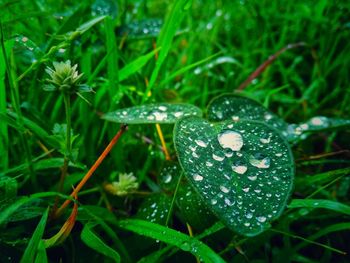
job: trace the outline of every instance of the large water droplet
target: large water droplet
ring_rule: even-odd
[[[243,145],[243,139],[240,133],[231,130],[228,130],[224,131],[218,135],[218,140],[222,148],[229,148],[233,151],[240,151]]]
[[[220,156],[214,153],[213,152],[212,156],[214,160],[219,161],[223,161],[225,157],[224,156]]]
[[[239,174],[243,174],[247,171],[247,167],[243,162],[239,161],[235,162],[232,166],[232,170],[237,173]]]
[[[253,155],[250,155],[249,160],[250,164],[255,167],[260,168],[266,169],[270,167],[270,158],[260,153],[257,153]]]

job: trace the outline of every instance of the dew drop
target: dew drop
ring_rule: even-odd
[[[236,122],[239,121],[240,117],[239,119],[239,116],[234,116],[236,115],[232,116],[232,120]]]
[[[183,112],[175,112],[174,114],[175,118],[176,116],[177,118],[182,116],[183,114]]]
[[[222,119],[223,118],[223,114],[222,111],[217,111],[216,114],[217,118]]]
[[[220,186],[220,190],[224,193],[228,193],[229,191],[229,189],[224,186]]]
[[[208,167],[212,167],[213,165],[214,164],[208,161],[206,161],[206,166]]]
[[[252,181],[256,181],[257,180],[257,176],[255,175],[250,175],[252,176],[248,176],[247,178]]]
[[[260,216],[256,218],[257,220],[258,221],[262,223],[264,223],[265,222],[267,218],[264,216]]]
[[[167,107],[163,106],[159,106],[158,109],[162,111],[166,111],[167,109]]]
[[[270,158],[265,156],[264,155],[260,153],[257,153],[253,155],[250,155],[249,160],[250,164],[255,167],[260,168],[266,169],[270,167]]]
[[[280,157],[282,156],[282,153],[276,153],[275,156]]]
[[[315,117],[311,119],[310,122],[311,124],[317,126],[321,126],[325,124],[324,119],[321,117]]]
[[[226,197],[224,201],[226,205],[231,206],[234,204],[227,198]]]
[[[244,174],[247,170],[247,166],[243,163],[244,162],[238,161],[232,165],[232,170],[237,173],[240,174]]]
[[[213,159],[217,161],[223,161],[225,157],[222,157],[215,154],[212,154]]]
[[[201,147],[205,147],[203,148],[207,147],[208,144],[202,140],[195,140],[196,144]]]
[[[247,227],[251,226],[250,225],[250,224],[251,223],[247,222],[243,224]]]
[[[166,183],[166,184],[171,182],[172,178],[173,177],[169,174],[167,175],[166,175],[164,179],[164,183]]]
[[[212,206],[213,205],[217,204],[217,200],[216,199],[212,199],[211,202]]]
[[[225,130],[227,131],[224,131],[218,135],[218,140],[222,148],[229,148],[233,151],[240,151],[240,150],[243,146],[243,139],[240,133],[233,131],[229,130]]]
[[[202,176],[198,174],[194,174],[193,177],[194,180],[197,181],[202,181],[203,179],[203,177]]]
[[[154,112],[153,115],[154,115],[156,120],[158,121],[162,121],[166,119],[167,117],[167,113],[161,112]]]
[[[247,193],[248,191],[249,193],[250,188],[248,186],[247,188],[243,188],[242,190]]]
[[[253,216],[253,214],[252,213],[248,213],[245,215],[247,219],[251,219]]]
[[[265,144],[270,143],[271,139],[271,137],[267,137],[269,138],[260,138],[260,142]]]

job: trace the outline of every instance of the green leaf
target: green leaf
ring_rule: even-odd
[[[154,55],[161,49],[159,48],[158,48],[154,50],[145,55],[141,56],[140,56],[136,59],[123,67],[123,68],[119,70],[119,81],[122,81],[126,79],[131,75],[135,73],[143,67],[150,59],[154,57]]]
[[[243,119],[259,121],[264,122],[269,125],[279,130],[287,131],[287,123],[283,120],[271,112],[258,102],[254,100],[248,98],[233,94],[224,94],[213,99],[208,106],[207,112],[209,121],[216,122],[227,120],[231,120],[236,121]]]
[[[165,225],[167,217],[167,215],[169,212],[171,205],[172,199],[170,196],[163,194],[154,194],[144,200],[144,201],[140,206],[136,215],[137,218],[147,220],[151,222],[160,224]]]
[[[314,208],[312,209],[321,208],[326,209],[341,213],[348,215],[350,215],[350,206],[341,203],[336,201],[327,200],[319,199],[293,199],[289,205],[287,206],[290,208]]]
[[[94,227],[94,224],[87,223],[89,224],[85,224],[83,229],[81,233],[81,238],[84,243],[89,247],[102,254],[112,259],[116,263],[120,262],[120,257],[119,253],[104,243],[104,242],[97,234],[93,232],[92,228]]]
[[[330,118],[322,116],[315,116],[306,122],[298,124],[292,124],[288,125],[287,130],[287,140],[293,143],[296,143],[307,138],[311,134],[313,133],[334,130],[338,130],[350,127],[350,120],[338,118]]]
[[[21,259],[20,263],[30,263],[34,262],[35,257],[39,246],[40,241],[42,238],[45,229],[46,223],[48,216],[49,208],[47,208],[36,228]]]
[[[17,201],[13,203],[9,206],[4,209],[5,210],[0,211],[0,225],[1,225],[6,222],[6,221],[11,215],[17,211],[17,209],[30,200],[30,198],[26,197],[22,197],[17,200]]]
[[[227,226],[238,233],[249,236],[257,235],[269,227],[269,223],[281,214],[285,206],[291,192],[294,174],[294,162],[290,147],[280,134],[274,129],[261,122],[242,120],[238,122],[230,121],[212,124],[198,117],[187,117],[177,122],[174,129],[174,142],[180,163],[183,168],[188,179],[207,205],[218,217]]]
[[[149,104],[127,108],[122,109],[112,112],[107,113],[101,117],[106,120],[119,123],[134,124],[161,123],[174,123],[180,118],[188,116],[201,116],[202,114],[201,110],[195,106],[188,104],[180,104],[160,103],[155,104]]]
[[[154,239],[162,241],[168,244],[173,245],[178,247],[184,251],[188,251],[199,258],[204,262],[209,262],[216,263],[225,262],[222,258],[206,245],[200,241],[187,235],[177,231],[160,225],[145,221],[136,219],[131,219],[127,220],[123,220],[118,223],[119,227]]]
[[[179,189],[176,198],[176,203],[180,210],[182,219],[187,223],[193,228],[198,230],[202,230],[207,228],[217,221],[217,219],[202,200],[198,193],[194,190],[192,186],[187,184],[187,185],[179,187]],[[205,218],[205,220],[202,219]]]

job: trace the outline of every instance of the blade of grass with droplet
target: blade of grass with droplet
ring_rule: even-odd
[[[105,243],[92,229],[94,225],[90,223],[86,223],[88,224],[85,224],[83,229],[81,233],[81,238],[82,240],[87,246],[104,255],[107,257],[111,258],[114,262],[119,263],[120,261],[120,257],[119,253]]]
[[[177,231],[163,226],[149,222],[141,220],[133,219],[128,220],[123,220],[118,222],[118,226],[123,229],[127,230],[158,240],[162,241],[168,244],[176,246],[185,251],[187,251],[200,258],[204,262],[209,263],[213,263],[226,262],[210,248],[202,242],[198,240],[187,235]]]
[[[162,28],[159,36],[156,43],[157,47],[161,47],[157,61],[154,69],[151,76],[149,84],[147,87],[146,91],[143,96],[142,103],[146,101],[148,97],[150,92],[153,89],[159,74],[161,67],[167,56],[171,47],[172,41],[180,24],[184,17],[191,3],[191,0],[178,0],[174,2],[169,14],[167,16],[163,27]]]
[[[161,49],[159,48],[158,48],[154,50],[146,54],[147,55],[140,56],[136,59],[131,62],[120,69],[119,74],[119,81],[122,81],[126,79],[131,75],[135,73],[143,67],[150,59],[154,57],[154,55]]]
[[[25,250],[20,262],[23,263],[30,263],[34,262],[38,247],[44,233],[45,228],[48,216],[49,208],[47,208],[36,228]]]
[[[350,215],[350,206],[344,204],[337,201],[328,200],[320,199],[293,199],[289,205],[288,204],[288,208],[309,208],[316,209],[321,208],[331,210],[335,212],[338,212],[343,214]]]

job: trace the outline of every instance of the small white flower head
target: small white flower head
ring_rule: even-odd
[[[125,174],[127,173],[120,173],[119,176],[119,180],[104,185],[104,189],[111,194],[119,196],[124,196],[130,193],[136,191],[139,186],[137,179],[133,174],[134,173]]]

